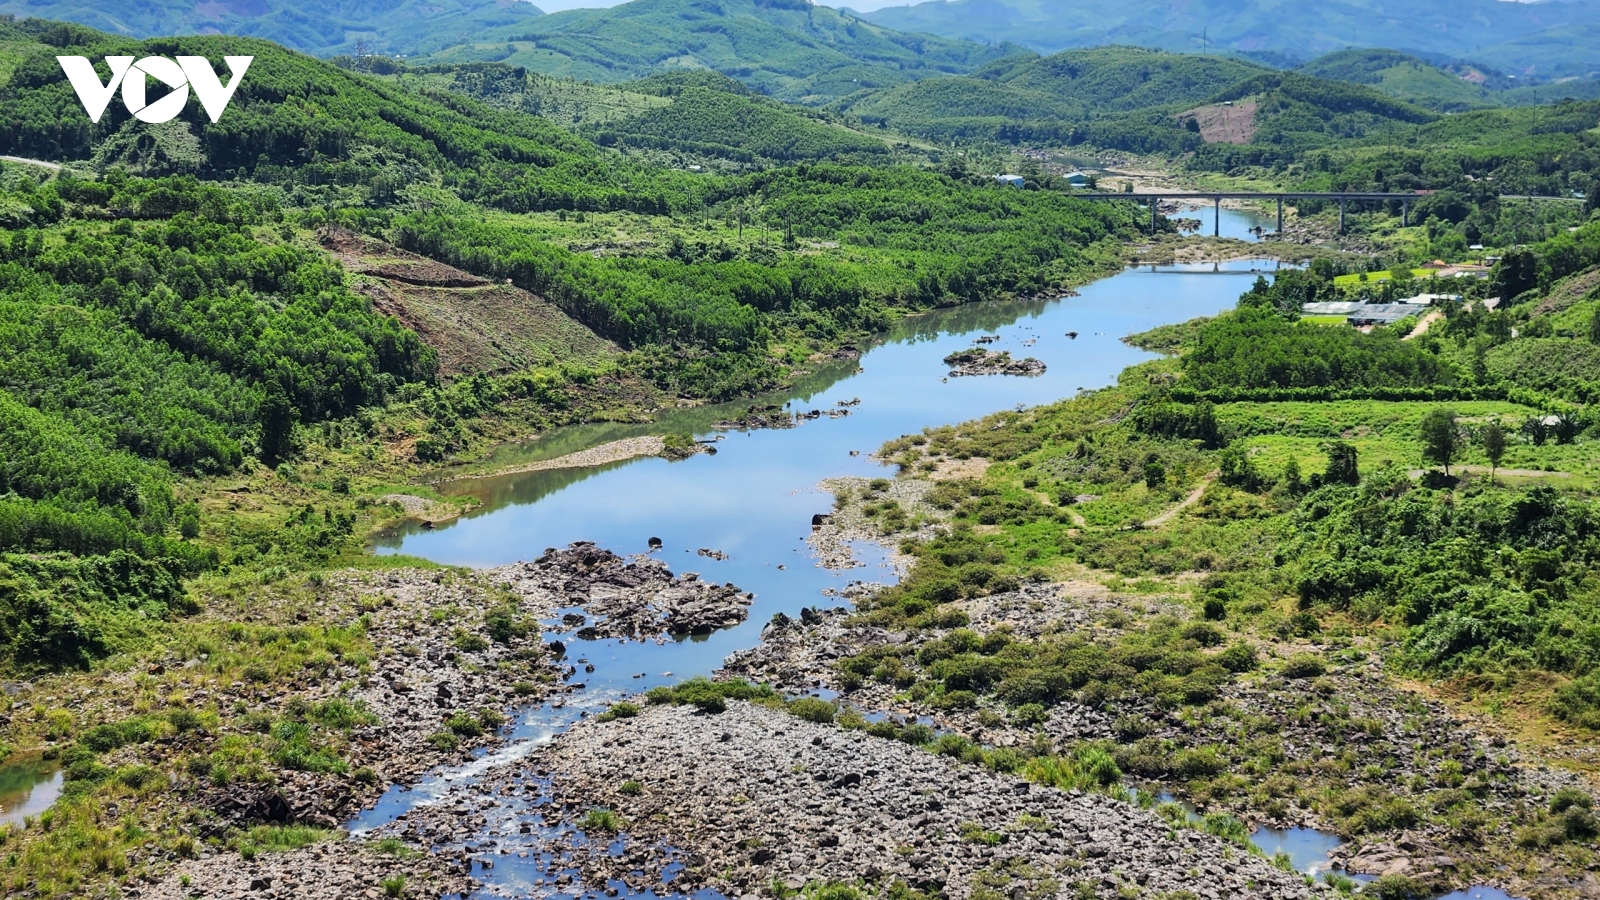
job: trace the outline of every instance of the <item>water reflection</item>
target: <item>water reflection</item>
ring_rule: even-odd
[[[35,816],[49,808],[60,795],[63,778],[59,763],[35,756],[16,760],[0,767],[0,826],[23,823],[25,818]]]
[[[831,497],[816,486],[826,477],[888,475],[868,454],[893,437],[1017,407],[1047,403],[1114,382],[1121,370],[1150,356],[1121,342],[1126,334],[1231,308],[1249,282],[1215,276],[1209,265],[1171,267],[1158,273],[1133,269],[1083,288],[1078,297],[959,307],[905,320],[859,360],[820,365],[788,394],[714,407],[663,411],[651,425],[593,425],[562,429],[527,444],[503,448],[482,465],[489,468],[551,458],[627,437],[674,432],[709,436],[713,423],[758,402],[820,409],[859,399],[847,418],[810,420],[793,429],[726,433],[716,454],[674,462],[649,457],[585,470],[552,470],[454,482],[445,489],[477,497],[484,505],[470,515],[432,530],[402,530],[378,540],[378,553],[404,552],[446,563],[482,567],[537,557],[544,549],[586,539],[623,554],[645,552],[650,536],[665,540],[659,555],[677,571],[697,571],[704,580],[733,583],[757,595],[748,621],[690,641],[630,643],[614,640],[579,641],[563,634],[569,661],[596,668],[575,676],[585,689],[563,700],[519,712],[510,743],[463,766],[436,773],[411,790],[394,789],[352,824],[358,831],[382,827],[413,806],[444,800],[491,765],[516,762],[579,718],[624,695],[714,671],[729,654],[758,644],[761,629],[778,611],[796,617],[804,606],[839,606],[838,593],[853,580],[893,581],[883,550],[870,544],[853,547],[864,568],[835,573],[816,566],[805,543],[812,514],[831,509]],[[545,820],[537,802],[510,810],[533,830],[527,838],[501,838],[495,867],[474,873],[493,886],[485,891],[550,892],[565,863],[538,851],[539,838],[582,839],[571,829]],[[1000,336],[991,347],[1045,360],[1049,370],[1037,378],[948,378],[942,359],[981,333]],[[1245,277],[1273,261],[1223,263],[1221,270]],[[727,559],[698,556],[699,548],[720,550]],[[518,834],[520,823],[499,833]],[[652,896],[618,889],[623,896]]]

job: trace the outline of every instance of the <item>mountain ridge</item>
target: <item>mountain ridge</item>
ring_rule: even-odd
[[[1413,53],[1435,53],[1476,60],[1534,78],[1581,76],[1600,68],[1600,50],[1591,38],[1600,32],[1600,10],[1587,4],[1565,2],[1511,3],[1494,0],[1464,0],[1460,3],[1427,0],[1384,10],[1376,0],[1344,0],[1335,3],[1288,5],[1270,0],[1204,0],[1180,5],[1151,0],[1129,3],[1089,0],[1069,8],[1039,0],[930,0],[913,6],[891,7],[860,15],[863,19],[900,30],[990,42],[1011,41],[1043,53],[1113,43],[1128,43],[1177,51],[1276,52],[1302,59],[1352,47],[1399,47]]]

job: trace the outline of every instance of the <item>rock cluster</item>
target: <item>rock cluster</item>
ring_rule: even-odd
[[[712,424],[714,428],[725,430],[787,429],[795,427],[798,423],[794,415],[778,405],[753,405],[748,407],[744,415],[731,419],[720,420]]]
[[[193,898],[250,898],[254,900],[345,900],[368,897],[436,897],[469,894],[473,883],[457,860],[432,853],[404,858],[386,855],[352,841],[322,843],[288,852],[262,854],[247,862],[234,853],[183,862],[165,879],[148,889],[126,888],[122,896],[147,900],[189,900]],[[398,891],[390,894],[386,882]]]
[[[977,347],[951,354],[942,361],[951,368],[950,377],[990,375],[1036,376],[1046,372],[1046,364],[1035,358],[1013,359],[1008,351],[988,351]]]
[[[586,542],[575,543],[567,550],[549,550],[535,561],[490,570],[489,577],[525,596],[536,596],[556,609],[581,607],[585,613],[568,613],[562,620],[582,639],[613,637],[636,639],[662,638],[667,635],[703,634],[744,621],[754,596],[730,584],[703,583],[694,572],[675,576],[664,562],[644,555],[626,558]]]
[[[771,892],[775,883],[795,887],[821,880],[888,882],[896,879],[961,900],[983,887],[1009,897],[1089,891],[1092,896],[1157,896],[1187,890],[1202,898],[1298,898],[1315,894],[1304,880],[1206,834],[1173,827],[1151,813],[1102,795],[1060,791],[834,726],[810,723],[766,707],[734,702],[723,714],[705,715],[689,707],[650,707],[636,718],[578,724],[540,759],[554,771],[555,802],[576,810],[604,804],[630,823],[628,850],[613,856],[602,840],[574,853],[589,883],[615,879],[643,887],[639,872],[660,871],[663,843],[685,849],[690,859],[672,885],[680,891],[712,886],[730,897]],[[617,790],[629,778],[642,783],[638,792]]]

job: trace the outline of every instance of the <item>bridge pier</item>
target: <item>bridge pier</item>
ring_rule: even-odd
[[[1402,199],[1402,227],[1408,227],[1409,223],[1409,202]]]
[[[1283,233],[1284,224],[1284,198],[1280,195],[1277,199],[1277,226],[1276,233],[1280,235]]]
[[[1346,232],[1346,200],[1342,196],[1339,200],[1340,207],[1338,233],[1342,235]]]
[[[1214,199],[1214,237],[1220,237],[1220,196]]]
[[[1157,234],[1159,214],[1159,198],[1152,196],[1150,199],[1150,223],[1152,237]]]

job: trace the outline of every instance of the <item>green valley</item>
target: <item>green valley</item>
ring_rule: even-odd
[[[1600,562],[1600,113],[1581,42],[1589,14],[1576,4],[1085,7],[1071,14],[1032,0],[943,0],[860,15],[799,0],[647,0],[546,14],[522,2],[189,4],[1,3],[0,34],[0,894],[22,897],[427,897],[594,893],[820,900],[1312,898],[1582,900],[1599,896]],[[186,57],[253,57],[222,116],[193,103],[164,123],[126,91],[91,121],[57,58]],[[1365,199],[1289,198],[1281,230],[1260,198],[1184,208],[1174,193],[1385,193]]]

